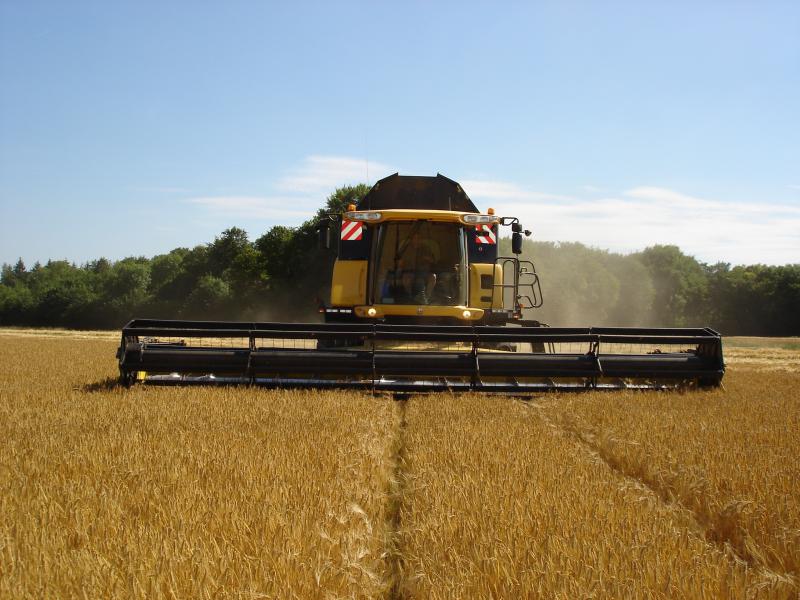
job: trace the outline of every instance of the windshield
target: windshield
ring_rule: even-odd
[[[377,304],[427,304],[453,306],[466,304],[466,276],[465,245],[463,229],[459,224],[417,221],[413,222],[392,222],[381,224],[377,244],[377,259],[374,274],[373,296]]]

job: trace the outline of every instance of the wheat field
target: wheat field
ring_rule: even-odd
[[[800,593],[800,398],[796,348],[736,345],[724,389],[706,392],[543,394],[530,399],[438,394],[401,401],[362,394],[234,388],[120,388],[115,385],[115,334],[0,330],[0,597],[7,598],[537,598],[797,598]]]

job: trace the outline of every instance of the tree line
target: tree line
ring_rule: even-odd
[[[598,326],[710,327],[727,335],[800,336],[800,264],[777,266],[758,265],[732,266],[727,263],[705,264],[685,254],[675,245],[656,245],[636,253],[624,255],[588,247],[578,243],[533,242],[525,240],[522,257],[533,260],[542,283],[544,304],[537,312],[536,319],[558,326]]]
[[[333,253],[317,249],[317,221],[328,213],[339,213],[369,190],[365,184],[338,188],[314,217],[296,228],[275,226],[252,242],[244,230],[232,226],[209,243],[189,249],[179,248],[151,258],[132,257],[114,262],[102,258],[80,265],[56,259],[28,268],[21,259],[14,265],[3,264],[0,282],[0,325],[88,328],[118,328],[132,317],[254,321],[277,320],[316,320],[319,303],[328,298]],[[709,326],[727,335],[800,335],[800,264],[782,266],[703,264],[674,246],[654,246],[633,254],[623,255],[574,243],[524,241],[522,257],[535,263],[544,293],[545,306],[526,315],[554,326]],[[510,250],[508,240],[502,239],[501,250],[507,255]]]

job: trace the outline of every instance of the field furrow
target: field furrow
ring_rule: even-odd
[[[757,374],[745,371],[734,371],[728,375],[725,390],[688,394],[671,394],[666,402],[664,396],[627,393],[609,395],[593,394],[542,401],[543,414],[595,450],[617,469],[646,483],[664,498],[676,502],[692,511],[705,530],[708,539],[721,544],[729,544],[747,562],[797,581],[800,574],[800,504],[797,500],[800,465],[796,450],[800,442],[800,403],[797,392],[800,377],[792,373]]]
[[[537,409],[516,401],[477,397],[439,397],[412,400],[408,408],[407,490],[402,507],[405,591],[410,596],[433,598],[470,597],[518,597],[526,594],[567,598],[600,595],[604,597],[687,597],[700,598],[791,597],[794,590],[783,582],[740,561],[731,550],[707,541],[690,512],[666,503],[646,487],[614,471],[605,462],[537,414]]]

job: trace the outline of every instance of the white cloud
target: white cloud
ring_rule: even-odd
[[[186,199],[186,202],[204,207],[212,214],[223,217],[233,217],[259,220],[280,221],[285,221],[289,224],[295,224],[311,216],[318,207],[313,205],[313,200],[308,198],[286,197],[231,196],[211,196]]]
[[[623,195],[633,198],[678,204],[690,205],[695,204],[701,204],[706,201],[686,195],[675,191],[663,188],[655,187],[642,186],[624,192]]]
[[[395,172],[387,165],[377,162],[369,162],[364,159],[340,156],[308,156],[301,165],[279,180],[276,186],[280,191],[300,193],[330,193],[337,187],[348,184],[364,183],[368,180],[367,171],[369,171],[369,178],[373,181]]]
[[[783,264],[800,262],[800,201],[781,203],[762,199],[748,203],[701,198],[675,190],[653,186],[642,186],[613,194],[593,188],[583,196],[569,196],[531,189],[512,182],[478,178],[460,181],[468,195],[482,208],[494,207],[500,216],[518,216],[525,227],[534,231],[534,239],[553,241],[574,241],[619,252],[632,252],[657,244],[673,244],[704,262],[724,261],[739,264]],[[366,181],[366,164],[362,159],[339,156],[309,156],[297,167],[278,179],[271,192],[262,194],[205,196],[191,198],[186,201],[204,209],[210,215],[219,220],[229,217],[264,221],[274,224],[296,225],[309,218],[337,186]],[[370,164],[370,176],[377,179],[396,171],[384,164],[374,162]]]
[[[351,157],[314,155],[307,157],[300,165],[279,178],[273,186],[275,193],[252,195],[211,195],[189,198],[184,201],[202,207],[212,216],[219,219],[232,218],[267,221],[274,224],[297,225],[309,218],[323,205],[326,197],[338,187],[366,181],[366,160]],[[393,171],[382,163],[370,162],[369,167],[370,176],[384,177]]]
[[[650,202],[654,204],[665,204],[674,208],[681,207],[697,211],[719,211],[723,213],[732,211],[740,213],[763,214],[790,214],[800,215],[800,204],[793,204],[762,202],[745,203],[739,202],[726,202],[703,199],[683,194],[667,189],[655,187],[638,187],[623,193],[627,197]]]
[[[569,200],[569,197],[553,194],[531,191],[509,182],[481,180],[465,180],[460,182],[463,188],[471,198],[478,198],[497,201],[523,201],[544,200]]]
[[[620,252],[631,252],[656,244],[673,244],[704,262],[724,261],[739,264],[767,263],[780,264],[800,262],[800,203],[787,204],[765,201],[748,203],[713,200],[696,197],[670,189],[648,186],[637,187],[617,195],[585,198],[567,198],[540,192],[529,192],[514,184],[499,185],[494,181],[484,187],[476,186],[467,190],[477,202],[491,201],[500,215],[517,216],[527,228],[533,230],[535,239],[553,241],[578,241],[588,245]],[[504,197],[490,192],[512,188],[516,193]]]

